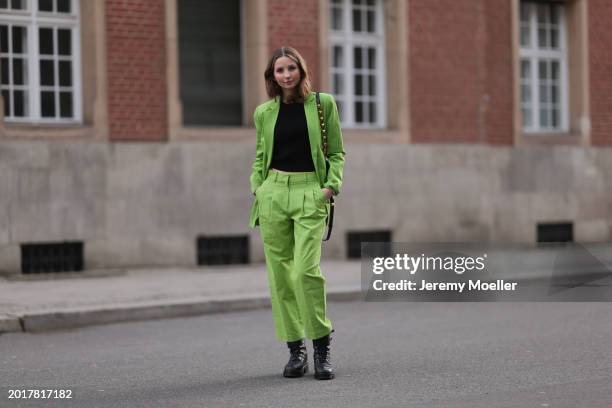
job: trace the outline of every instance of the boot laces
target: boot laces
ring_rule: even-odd
[[[322,345],[317,347],[316,347],[314,351],[315,358],[316,358],[322,361],[326,362],[329,360],[330,356],[330,346],[328,345]]]
[[[296,346],[298,347],[290,348],[290,362],[300,362],[305,357],[306,353],[306,348],[302,346]]]

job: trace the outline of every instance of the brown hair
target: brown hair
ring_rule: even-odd
[[[274,98],[279,95],[282,99],[282,89],[274,79],[274,67],[277,60],[281,57],[288,57],[296,63],[300,72],[300,81],[297,86],[297,93],[294,99],[295,102],[303,102],[310,93],[311,89],[310,79],[306,63],[304,59],[297,50],[288,46],[276,49],[272,54],[264,73],[265,82],[267,93],[270,98]]]

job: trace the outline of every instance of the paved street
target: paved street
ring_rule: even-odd
[[[332,349],[338,379],[326,382],[315,381],[311,373],[302,379],[284,379],[280,374],[287,357],[286,347],[273,339],[270,310],[263,310],[119,324],[39,333],[7,333],[0,336],[0,378],[2,382],[1,407],[73,406],[78,407],[282,407],[297,406],[324,407],[523,407],[609,408],[612,397],[612,303],[397,303],[331,302],[329,311],[337,332]],[[72,401],[42,401],[8,400],[7,388],[60,388],[73,390]]]

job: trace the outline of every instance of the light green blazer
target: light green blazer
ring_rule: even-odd
[[[344,150],[337,106],[332,95],[320,92],[321,105],[325,118],[325,125],[327,129],[328,147],[328,156],[330,164],[329,172],[326,177],[326,167],[321,138],[320,123],[317,110],[315,93],[310,93],[304,103],[304,107],[308,131],[312,159],[321,188],[327,187],[333,190],[334,195],[338,195],[341,189],[345,154]],[[254,113],[254,121],[257,135],[256,154],[250,178],[251,191],[254,193],[267,177],[272,157],[272,151],[274,139],[274,130],[280,107],[280,98],[277,97],[258,106]],[[253,228],[258,225],[259,213],[259,206],[256,197],[251,208],[249,225]]]

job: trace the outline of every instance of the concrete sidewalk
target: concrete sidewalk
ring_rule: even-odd
[[[183,316],[269,307],[269,294],[265,264],[253,265],[179,268],[149,268],[122,270],[89,271],[81,273],[59,274],[43,276],[19,275],[12,278],[0,278],[0,332],[45,330],[124,321]],[[605,278],[612,282],[612,245],[606,244],[584,246],[576,244],[571,246],[558,246],[539,248],[508,247],[501,250],[490,249],[488,262],[499,278],[519,279],[550,278],[554,272],[562,278],[569,272],[573,276],[580,276],[584,283]],[[327,281],[328,300],[361,300],[361,261],[323,261],[321,266]],[[575,288],[575,292],[588,290],[595,294],[597,285]],[[599,282],[603,289],[610,287],[611,282]]]
[[[55,279],[41,280],[11,280],[0,277],[0,332],[17,331],[36,331],[124,321],[172,317],[269,307],[269,297],[265,264],[254,265],[181,268],[132,269],[123,271],[103,271],[80,274],[56,275]],[[328,300],[351,300],[360,298],[360,261],[324,261],[321,268],[327,280]]]

